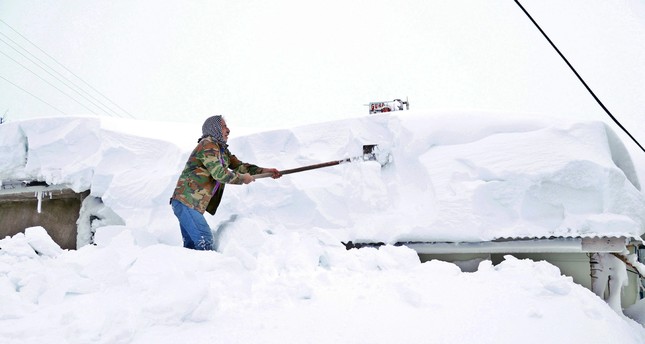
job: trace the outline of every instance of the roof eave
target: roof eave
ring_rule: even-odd
[[[623,252],[631,240],[625,237],[591,237],[585,238],[579,237],[571,238],[551,238],[474,242],[424,242],[404,243],[404,245],[415,250],[419,254],[432,254],[481,253],[495,254],[506,253],[610,253]]]

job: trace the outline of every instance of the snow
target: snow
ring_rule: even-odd
[[[77,221],[77,242],[76,247],[80,247],[91,244],[98,228],[113,225],[126,225],[122,218],[111,209],[103,204],[101,198],[93,196],[87,196],[82,202]]]
[[[593,289],[596,290],[598,295],[604,295],[607,288],[617,290],[627,286],[628,282],[627,270],[624,262],[612,255],[598,254],[596,263],[603,267],[596,272],[595,273],[595,279],[591,278],[594,285]],[[615,293],[608,296],[607,303],[615,310],[620,310],[621,308],[620,294]]]
[[[645,232],[645,195],[640,190],[639,169],[615,133],[603,122],[559,122],[481,113],[427,113],[406,111],[396,115],[376,115],[262,132],[232,128],[231,150],[243,161],[284,169],[362,155],[362,145],[378,144],[381,154],[391,153],[391,160],[384,167],[377,161],[358,161],[228,188],[217,215],[205,217],[217,235],[217,252],[198,252],[182,248],[178,224],[168,203],[178,175],[200,132],[201,123],[184,124],[80,117],[53,117],[0,124],[0,180],[40,180],[92,194],[81,216],[96,208],[107,214],[103,222],[84,227],[85,235],[95,230],[94,243],[74,250],[61,250],[40,227],[27,228],[25,233],[0,239],[0,343],[174,343],[189,340],[196,343],[371,343],[416,342],[541,343],[546,342],[645,343],[645,329],[548,263],[507,257],[499,266],[485,260],[455,264],[437,261],[421,262],[414,250],[393,243],[409,241],[479,241],[505,237],[604,236],[617,235],[638,238]],[[385,241],[381,247],[346,250],[340,241]],[[624,312],[642,323],[642,302]]]

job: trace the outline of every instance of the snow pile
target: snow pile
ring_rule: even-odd
[[[277,183],[263,181],[249,190],[266,193],[271,202],[261,197],[245,200],[248,190],[240,190],[239,201],[225,211],[239,212],[240,203],[259,201],[246,208],[285,226],[321,226],[348,240],[385,241],[475,241],[506,237],[525,237],[623,235],[638,237],[645,229],[645,201],[632,163],[623,145],[606,125],[600,122],[565,124],[542,123],[481,116],[473,118],[473,114],[434,116],[425,114],[416,116],[377,116],[253,135],[232,142],[233,151],[245,159],[285,168],[358,155],[363,144],[379,144],[380,149],[391,151],[394,162],[382,168],[377,162],[355,163],[338,168],[284,177]],[[292,220],[293,208],[303,214]]]
[[[136,206],[135,215],[127,219],[128,225],[145,227],[158,210],[163,198],[166,202],[176,180],[175,175],[184,163],[183,150],[175,143],[154,138],[164,136],[170,138],[170,127],[181,130],[179,125],[170,122],[153,128],[154,123],[131,121],[116,121],[107,119],[55,117],[17,122],[4,123],[0,128],[0,179],[11,180],[33,180],[44,181],[52,185],[65,185],[78,192],[90,189],[92,196],[100,197],[116,211],[127,209],[126,213]],[[127,132],[139,132],[136,136]]]
[[[4,343],[177,343],[189,339],[195,343],[280,343],[290,342],[333,343],[386,343],[409,342],[494,343],[543,342],[641,343],[645,338],[645,330],[639,325],[613,312],[607,304],[547,263],[510,258],[494,268],[487,260],[481,263],[477,272],[464,274],[453,264],[436,261],[420,264],[414,251],[403,247],[385,246],[378,250],[372,248],[348,251],[338,246],[321,246],[312,234],[290,233],[288,241],[265,246],[254,260],[253,268],[237,255],[193,251],[162,244],[139,246],[133,232],[116,227],[107,227],[97,233],[97,246],[86,246],[77,251],[65,251],[54,258],[20,254],[20,248],[28,252],[27,242],[20,237],[0,240],[0,321],[0,340]]]
[[[284,169],[362,155],[362,145],[377,144],[382,158],[389,153],[392,161],[382,167],[378,161],[353,162],[334,167],[288,175],[278,180],[262,179],[247,187],[230,186],[218,215],[209,219],[214,228],[224,225],[233,232],[245,232],[249,226],[262,230],[319,228],[341,240],[394,242],[417,241],[477,241],[508,237],[609,236],[639,237],[645,230],[645,202],[634,166],[624,146],[607,126],[600,122],[557,123],[514,119],[482,114],[417,114],[407,111],[405,116],[378,115],[247,135],[231,139],[230,149],[243,161]],[[133,228],[140,228],[167,243],[179,243],[175,220],[167,204],[177,177],[200,131],[198,124],[181,130],[168,124],[128,121],[122,123],[91,118],[53,118],[2,124],[0,139],[0,179],[26,178],[45,181],[51,184],[67,184],[77,191],[88,189]]]
[[[3,253],[17,257],[24,257],[35,258],[39,256],[55,257],[64,252],[51,238],[43,227],[37,226],[35,227],[30,227],[25,229],[25,233],[18,233],[10,241],[8,237],[0,241],[0,247]]]
[[[386,343],[415,341],[501,343],[532,342],[645,342],[645,329],[613,311],[607,304],[547,263],[517,260],[511,257],[495,268],[485,260],[471,273],[463,273],[457,265],[435,261],[421,264],[414,250],[388,245],[378,249],[346,250],[340,241],[477,241],[512,236],[576,236],[615,235],[639,237],[645,229],[645,200],[632,162],[624,147],[607,126],[598,122],[559,124],[472,114],[416,114],[408,111],[402,116],[380,115],[239,136],[230,140],[230,149],[243,161],[284,169],[362,155],[362,145],[377,144],[382,153],[389,152],[392,160],[383,167],[376,161],[360,161],[285,176],[278,180],[262,179],[245,186],[229,186],[217,215],[206,217],[216,233],[218,252],[197,252],[180,248],[179,226],[168,204],[175,182],[198,136],[201,124],[185,125],[83,118],[53,118],[0,124],[0,179],[39,180],[92,192],[82,216],[94,207],[113,213],[126,225],[105,222],[96,230],[95,243],[73,251],[60,250],[38,226],[0,242],[0,341],[8,343],[68,342],[73,343],[175,343],[189,338],[196,343],[254,343],[314,342],[325,343]]]

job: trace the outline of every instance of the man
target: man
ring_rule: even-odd
[[[228,150],[227,142],[230,132],[223,117],[218,115],[210,117],[205,121],[202,127],[202,135],[196,147],[191,154],[179,178],[170,202],[174,213],[179,220],[184,247],[199,250],[213,250],[213,237],[212,232],[203,215],[205,211],[214,215],[222,197],[225,184],[249,184],[255,180],[253,175],[261,173],[273,173],[272,178],[278,178],[282,175],[276,168],[263,168],[250,164],[242,162]]]

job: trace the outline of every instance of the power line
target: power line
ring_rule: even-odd
[[[547,35],[541,28],[524,7],[520,4],[519,0],[514,0],[515,2],[532,22],[556,51],[569,67],[584,86],[587,90],[606,113],[637,145],[645,153],[645,149],[632,135],[610,112],[582,78],[575,69],[569,62]]]
[[[82,94],[76,89],[68,84],[70,83],[75,86],[73,83],[61,75],[61,77],[65,78],[69,83],[67,83],[52,73],[18,50],[1,38],[0,37],[0,42],[3,42],[23,57],[38,67],[58,81],[69,88],[71,90],[96,107],[100,110],[106,113],[108,116],[113,116],[110,114],[94,102]],[[37,74],[33,70],[27,69],[34,74]],[[5,56],[9,56],[6,53],[2,52]],[[0,32],[0,35],[6,36],[6,35]],[[52,69],[56,73],[60,75],[61,74]],[[26,68],[23,64],[22,67]],[[18,63],[16,60],[13,61]],[[23,50],[25,49],[21,47]],[[34,58],[38,59],[37,57]]]
[[[50,59],[56,64],[72,75],[86,86],[118,109],[123,113],[132,118],[136,117],[130,113],[117,104],[88,83],[76,74],[59,62],[53,57],[15,29],[7,23],[0,18],[0,22],[4,24],[15,33],[38,50]],[[76,87],[84,92],[111,111],[118,116],[120,115],[104,103],[99,101],[96,97],[91,96],[89,92],[82,90],[82,88],[75,84],[69,79],[65,78],[67,80],[71,82]],[[55,71],[55,70],[39,59],[33,54],[19,44],[9,38],[13,43],[17,45],[22,49],[26,51],[44,64],[49,68]],[[9,37],[7,35],[3,34],[5,37]],[[56,73],[62,76],[63,75],[57,72]]]
[[[10,41],[42,64],[43,65],[38,64],[15,48],[10,45],[5,41],[1,37],[0,40],[6,44],[22,56],[45,71],[46,72],[67,86],[74,91],[79,95],[110,116],[112,116],[111,114],[107,113],[106,109],[112,112],[114,115],[118,116],[120,115],[111,109],[98,99],[77,85],[71,80],[53,68],[49,66],[43,61],[16,42],[4,33],[0,32],[0,36],[1,35],[5,37]],[[65,83],[65,81],[61,80],[57,77],[45,69],[46,67],[67,81],[69,84]],[[78,91],[81,91],[88,96],[103,106],[103,108],[92,101]],[[68,84],[74,85],[75,89]]]
[[[63,94],[75,102],[82,106],[93,114],[99,116],[95,112],[77,100],[66,93],[62,90],[33,71],[4,52],[0,51],[0,54],[6,55],[5,56],[30,72],[43,81]]]
[[[4,79],[7,82],[17,88],[27,93],[35,98],[40,101],[49,106],[55,110],[63,114],[64,115],[68,115],[68,114],[50,104],[37,96],[28,91],[14,83],[9,80],[1,75],[0,74],[0,78]]]

